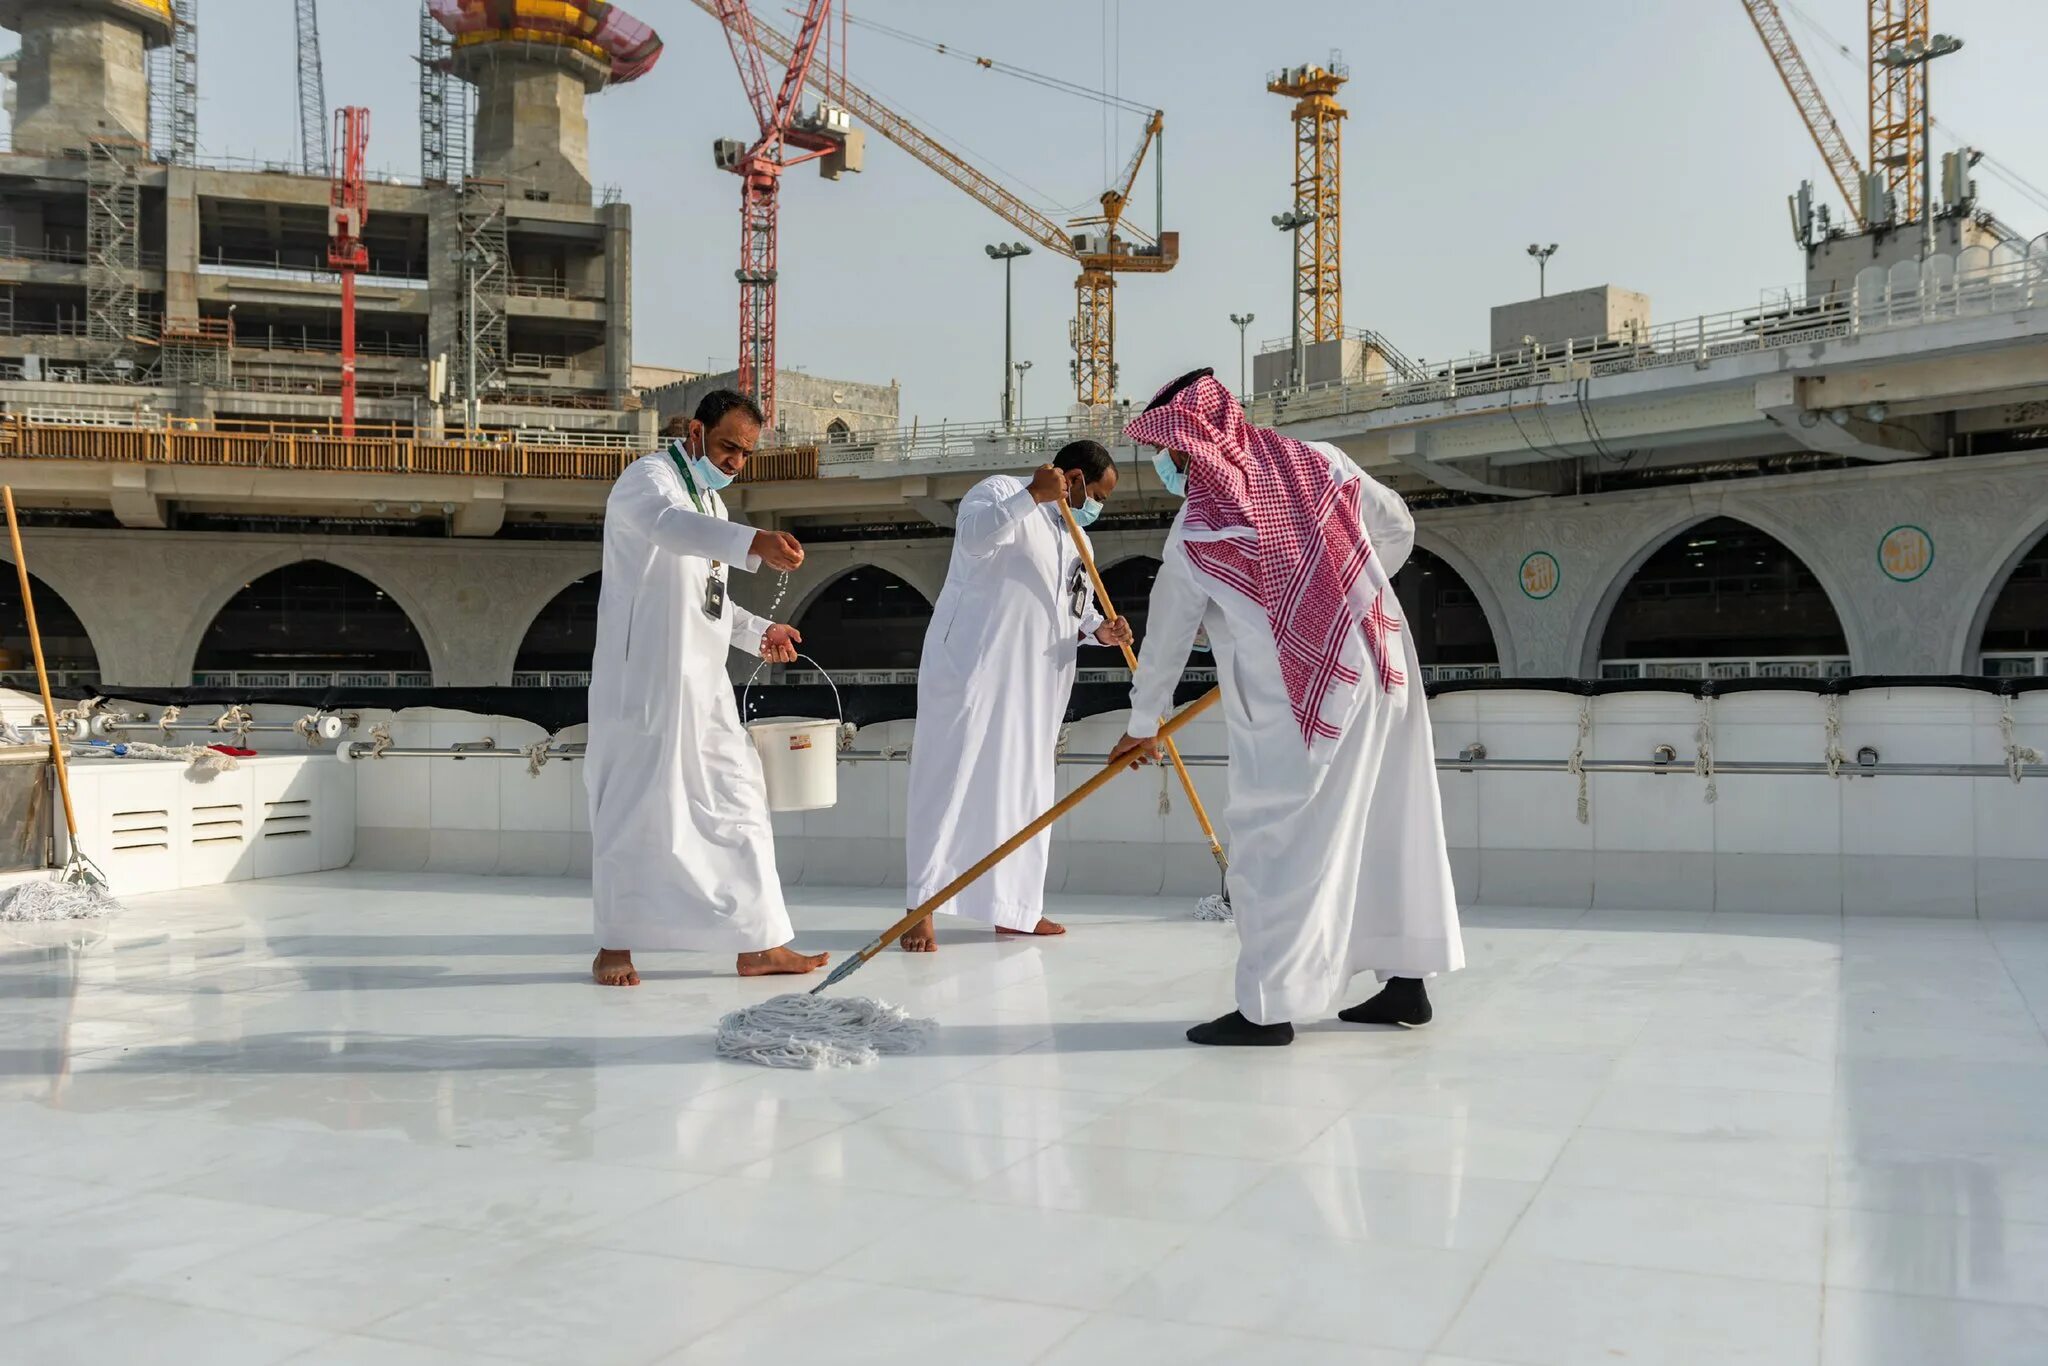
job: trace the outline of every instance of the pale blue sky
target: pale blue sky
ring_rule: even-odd
[[[1410,355],[1438,358],[1485,347],[1488,306],[1535,293],[1529,241],[1562,243],[1549,271],[1553,290],[1610,283],[1648,293],[1659,321],[1745,306],[1802,275],[1783,200],[1804,176],[1834,195],[1823,166],[1737,0],[1270,0],[1106,0],[1122,41],[1108,80],[1166,111],[1166,225],[1182,232],[1182,265],[1169,276],[1129,279],[1118,288],[1123,393],[1143,397],[1161,380],[1200,363],[1235,374],[1233,311],[1254,311],[1253,341],[1287,331],[1289,247],[1267,220],[1289,203],[1288,102],[1263,90],[1265,72],[1341,50],[1351,69],[1345,149],[1346,324],[1382,330]],[[1002,271],[981,249],[1016,233],[907,156],[871,136],[866,173],[831,184],[802,168],[783,191],[780,309],[782,365],[842,378],[902,382],[905,418],[988,418],[997,411]],[[736,346],[737,180],[712,166],[711,139],[753,133],[732,62],[715,20],[684,0],[628,0],[669,44],[651,76],[591,100],[594,180],[618,184],[635,208],[637,360],[691,367],[730,365]],[[886,102],[1066,205],[1086,203],[1104,187],[1105,143],[1096,107],[854,28],[853,78]],[[1968,43],[1935,69],[1936,117],[2048,189],[2047,5],[2040,0],[1933,0],[1934,24]],[[201,140],[208,153],[288,158],[295,153],[292,8],[285,0],[201,0]],[[1099,85],[1105,0],[867,0],[852,12],[1020,65]],[[415,0],[322,0],[328,101],[373,106],[372,164],[416,175]],[[1064,407],[1073,265],[1042,251],[1017,264],[1017,356],[1035,361],[1024,396],[1031,416]],[[1864,143],[1861,63],[1839,57],[1787,7],[1796,35],[1860,157]],[[2048,231],[2048,211],[1978,168],[1985,202],[2025,233]],[[1797,10],[1856,47],[1864,0],[1797,0]],[[1138,131],[1127,116],[1106,159],[1120,168]]]

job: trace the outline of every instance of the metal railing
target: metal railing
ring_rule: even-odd
[[[13,416],[0,418],[0,444],[12,458],[40,458],[112,463],[576,480],[611,482],[636,455],[631,446],[494,442],[426,441],[396,437],[345,437],[296,430],[244,431],[202,427],[102,427],[40,423]]]
[[[1755,678],[1783,678],[1806,679],[1842,678],[1851,676],[1851,659],[1846,656],[1810,656],[1802,657],[1711,657],[1601,660],[1600,678],[1623,680],[1721,680]]]
[[[1990,677],[2033,677],[2048,676],[2048,653],[2004,652],[1987,652],[1980,657],[1980,673]]]
[[[292,670],[207,670],[193,672],[192,685],[200,687],[270,688],[378,687],[432,687],[432,675],[426,671],[392,670],[297,671]]]

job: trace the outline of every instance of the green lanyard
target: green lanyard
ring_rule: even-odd
[[[709,515],[702,499],[699,494],[696,483],[683,456],[683,449],[680,440],[672,440],[668,449],[669,454],[684,482],[696,510],[701,514]]]

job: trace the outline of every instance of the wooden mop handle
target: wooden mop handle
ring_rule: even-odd
[[[1227,859],[1176,745],[1167,739],[1165,747],[1200,826],[1219,865],[1227,871]],[[1062,498],[1056,501],[1104,613],[1113,619],[1117,614],[1079,526],[1066,500]],[[1129,668],[1136,674],[1138,659],[1131,646],[1127,642],[1120,647]]]
[[[815,995],[845,978],[1007,857],[1099,790],[1132,762],[1127,760],[1108,764],[1009,839],[902,918],[856,954],[843,962],[811,994]],[[1220,699],[1220,689],[1213,688],[1162,724],[1157,736],[1162,741]]]
[[[17,569],[26,622],[49,734],[50,746],[64,809],[69,844],[75,847],[77,826],[57,714],[52,697],[33,604],[29,573],[26,567],[11,486],[0,486],[0,497],[3,497],[13,556]]]

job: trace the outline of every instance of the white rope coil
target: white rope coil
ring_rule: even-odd
[[[1582,825],[1588,824],[1590,811],[1588,776],[1584,766],[1585,754],[1591,723],[1591,696],[1583,697],[1578,721],[1575,747],[1567,762],[1568,771],[1577,777],[1577,821]]]
[[[389,723],[377,723],[370,728],[369,733],[372,744],[369,758],[381,758],[385,751],[391,748],[394,743]]]
[[[118,909],[118,905],[104,889],[91,883],[45,878],[21,883],[11,889],[0,903],[0,922],[19,923],[76,920],[103,917]]]
[[[1234,921],[1234,912],[1231,905],[1221,893],[1203,896],[1197,904],[1193,917],[1200,921],[1208,921],[1228,923]]]
[[[2016,741],[2013,698],[2008,696],[2003,701],[2000,723],[2000,732],[2009,778],[2015,785],[2023,781],[2025,765],[2044,763],[2043,752],[2032,747],[2020,745]]]
[[[158,719],[158,727],[167,739],[173,734],[171,727],[178,721],[182,714],[182,708],[175,706],[166,706]]]
[[[853,723],[842,721],[837,732],[837,751],[843,753],[851,751],[854,745],[858,729]]]
[[[1700,720],[1695,733],[1696,747],[1695,774],[1705,780],[1704,801],[1710,805],[1718,801],[1718,789],[1713,760],[1714,729],[1713,716],[1713,697],[1709,695],[1700,697]]]
[[[881,1054],[903,1054],[921,1050],[937,1026],[934,1020],[909,1016],[904,1009],[868,998],[834,998],[803,993],[780,995],[726,1014],[718,1023],[716,1051],[720,1057],[772,1067],[807,1069],[872,1065]]]
[[[293,730],[312,747],[318,748],[324,746],[324,739],[320,734],[318,728],[318,714],[307,714],[294,721]]]
[[[1067,752],[1070,738],[1073,727],[1072,723],[1063,723],[1060,727],[1056,737],[1055,750],[1055,756],[1064,756]]]
[[[550,759],[550,752],[555,736],[548,735],[523,747],[521,751],[526,758],[528,775],[537,777]]]
[[[1162,816],[1170,814],[1172,806],[1168,776],[1171,766],[1163,763],[1159,767],[1160,788],[1156,811]]]
[[[1824,757],[1830,778],[1839,779],[1847,757],[1841,745],[1842,729],[1840,695],[1830,694],[1825,699],[1825,718],[1824,723],[1826,739]]]
[[[234,733],[239,738],[246,738],[254,721],[252,713],[243,704],[235,704],[222,713],[216,720],[213,727],[217,731],[223,733]]]

